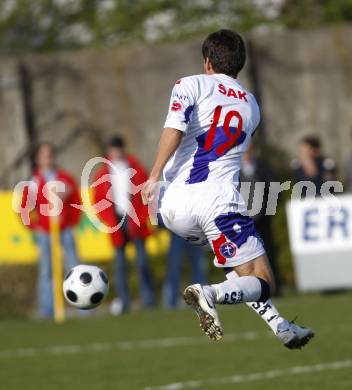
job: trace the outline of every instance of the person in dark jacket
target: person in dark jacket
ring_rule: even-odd
[[[320,195],[321,188],[324,182],[335,180],[337,175],[336,162],[331,158],[323,156],[322,149],[320,140],[314,136],[307,136],[300,141],[298,153],[298,158],[292,161],[291,166],[293,173],[294,182],[307,181],[311,182],[315,185],[316,191],[316,196]],[[306,188],[303,188],[302,198],[306,196],[307,192]]]

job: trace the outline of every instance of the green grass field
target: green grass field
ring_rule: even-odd
[[[323,390],[352,389],[352,293],[322,296],[312,295],[288,298],[278,301],[278,305],[284,315],[290,318],[299,315],[297,322],[311,326],[316,330],[317,336],[303,351],[291,351],[284,348],[272,337],[265,324],[246,306],[228,306],[220,310],[225,332],[223,341],[215,343],[207,340],[200,331],[193,312],[188,309],[170,312],[154,311],[127,315],[119,318],[101,317],[69,320],[61,326],[39,321],[4,321],[0,323],[0,388],[4,390],[69,390],[73,389],[98,390],[148,390],[215,389],[306,390],[316,389]]]

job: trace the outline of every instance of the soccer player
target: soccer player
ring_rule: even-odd
[[[259,314],[285,346],[292,349],[301,348],[314,336],[313,331],[299,326],[283,318],[270,300],[275,288],[272,272],[262,242],[248,213],[244,202],[237,189],[239,180],[241,157],[246,150],[260,119],[259,108],[255,99],[236,79],[245,63],[246,53],[244,42],[238,33],[227,30],[221,30],[208,35],[202,46],[205,74],[187,77],[177,80],[172,92],[169,111],[160,141],[156,159],[149,177],[141,193],[145,203],[155,201],[155,188],[162,173],[165,181],[169,183],[161,201],[160,213],[164,223],[172,231],[194,244],[206,247],[210,246],[215,255],[214,266],[225,268],[226,280],[219,284],[207,285],[194,284],[187,287],[184,293],[184,300],[197,312],[202,330],[211,340],[220,340],[224,334],[215,304],[235,304],[245,303]]]

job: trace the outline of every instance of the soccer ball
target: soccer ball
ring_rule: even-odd
[[[64,295],[68,303],[80,309],[91,309],[99,305],[107,294],[109,285],[107,275],[98,267],[90,265],[79,265],[72,268],[66,275],[63,284],[63,289]]]

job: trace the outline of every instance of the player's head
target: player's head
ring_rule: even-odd
[[[41,170],[50,170],[54,168],[55,162],[55,157],[56,151],[55,147],[51,143],[45,142],[44,142],[37,145],[34,155],[35,157],[35,163],[37,167]]]
[[[202,48],[202,52],[204,59],[204,69],[207,74],[218,73],[222,73],[236,78],[238,74],[244,66],[246,59],[246,51],[244,42],[241,36],[236,32],[229,30],[223,29],[210,34],[203,43]]]
[[[125,158],[125,142],[124,138],[118,135],[115,135],[108,141],[106,150],[107,156],[111,161],[119,161]]]

